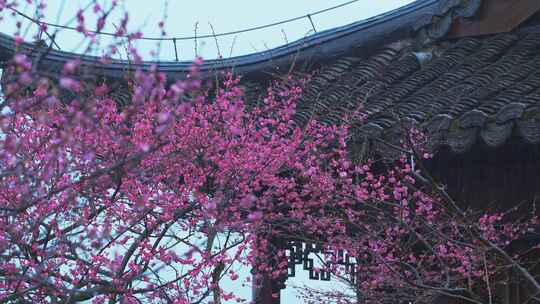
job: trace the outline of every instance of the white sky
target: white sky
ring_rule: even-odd
[[[212,34],[209,24],[212,24],[216,33],[232,31],[275,22],[307,14],[346,2],[346,0],[281,0],[263,1],[235,0],[204,0],[192,1],[170,0],[168,4],[166,26],[168,36],[182,37],[193,36],[196,21],[199,25],[197,35]],[[282,45],[287,41],[291,42],[305,36],[312,29],[309,19],[305,19],[267,29],[226,37],[218,38],[218,44],[221,54],[225,57],[242,55]],[[412,0],[383,0],[371,1],[363,0],[335,10],[312,17],[318,31],[344,25],[376,15],[412,2]],[[126,8],[130,15],[130,29],[141,29],[145,36],[159,36],[157,22],[163,18],[166,0],[126,0]],[[48,0],[47,21],[62,24],[72,18],[77,9],[85,6],[89,0],[66,0],[64,8],[59,15],[62,0]],[[332,282],[308,281],[308,273],[301,270],[301,264],[297,268],[297,277],[288,280],[288,286],[308,284],[313,287],[332,289],[343,288]],[[75,52],[80,41],[79,35],[65,30],[58,33],[57,41],[63,50]],[[218,56],[216,41],[212,39],[198,39],[197,51],[204,59],[212,59]],[[192,60],[195,55],[195,41],[178,41],[177,45],[181,60]],[[302,304],[292,287],[281,292],[281,304]],[[172,43],[168,42],[161,47],[160,60],[174,60],[174,51]],[[229,281],[224,283],[225,288],[238,288],[243,297],[250,299],[251,288],[236,286]],[[137,46],[144,51],[145,58],[150,58],[149,50],[157,48],[155,42],[142,42]],[[3,22],[1,31],[11,35],[14,31],[13,24]],[[243,274],[249,275],[248,269]],[[111,31],[110,27],[105,29]]]

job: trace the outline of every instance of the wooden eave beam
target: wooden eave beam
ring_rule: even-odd
[[[447,38],[455,38],[493,34],[499,33],[510,32],[534,14],[540,11],[540,0],[484,0],[481,7],[476,16],[470,19],[466,19],[460,18],[454,21]]]

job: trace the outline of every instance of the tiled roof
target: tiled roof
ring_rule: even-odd
[[[357,120],[352,122],[355,140],[367,137],[386,137],[390,140],[405,122],[416,124],[432,136],[434,146],[447,145],[457,152],[463,152],[479,140],[490,146],[498,146],[514,135],[521,137],[526,143],[540,143],[540,33],[525,34],[516,32],[473,38],[464,38],[454,41],[441,43],[424,52],[412,52],[410,48],[388,47],[367,58],[351,57],[341,58],[319,69],[306,88],[305,96],[299,107],[298,121],[303,122],[312,117],[330,123],[342,123],[344,118],[355,112],[362,112],[368,119],[362,122]]]

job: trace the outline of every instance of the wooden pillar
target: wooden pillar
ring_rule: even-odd
[[[252,298],[254,299],[254,303],[259,304],[280,304],[280,292],[284,285],[286,277],[282,278],[273,279],[269,273],[263,273],[258,282],[256,274],[253,274],[253,289]],[[279,240],[272,239],[270,240],[272,251],[281,248]],[[271,266],[276,265],[280,261],[275,260],[271,260]],[[273,255],[268,258],[274,258],[278,255]]]
[[[271,278],[267,275],[263,275],[261,284],[254,284],[253,297],[256,304],[280,304],[280,289],[276,281]],[[272,296],[277,294],[277,297]],[[260,287],[254,287],[258,285]]]

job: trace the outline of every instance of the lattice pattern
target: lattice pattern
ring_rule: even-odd
[[[329,254],[329,252],[325,252],[320,244],[306,243],[298,241],[290,241],[287,245],[287,250],[289,251],[288,260],[288,268],[289,270],[288,277],[296,277],[296,266],[301,264],[303,270],[309,271],[309,279],[313,280],[330,281],[331,279],[331,273],[329,271],[315,267],[315,260],[313,255],[324,254]],[[336,260],[337,264],[345,267],[345,271],[350,275],[352,281],[354,282],[356,277],[356,260],[340,250],[335,253]]]

